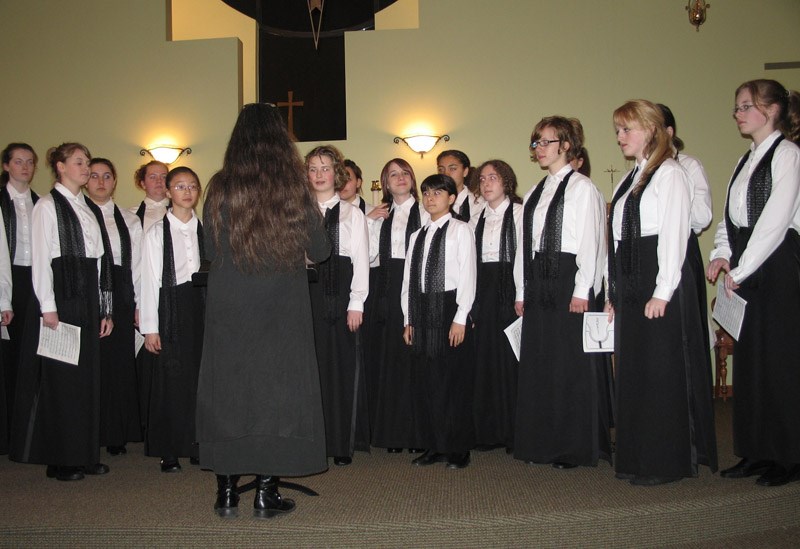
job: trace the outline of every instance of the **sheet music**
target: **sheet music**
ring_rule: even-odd
[[[139,330],[134,328],[134,356],[138,355],[139,352],[144,344],[145,340],[144,336],[139,332]]]
[[[6,326],[0,326],[0,339],[9,341],[11,339]]]
[[[718,324],[736,340],[738,341],[745,312],[747,302],[734,292],[729,298],[724,288],[724,284],[717,284],[717,295],[712,317]]]
[[[518,317],[515,321],[510,324],[504,331],[515,355],[518,362],[520,358],[521,336],[523,317]]]
[[[60,322],[55,330],[44,326],[42,319],[40,317],[40,332],[39,343],[37,351],[38,355],[74,365],[78,364],[80,352],[80,338],[81,328],[64,322]]]
[[[608,322],[608,312],[585,312],[583,318],[583,351],[589,353],[610,353],[614,351],[614,321]]]

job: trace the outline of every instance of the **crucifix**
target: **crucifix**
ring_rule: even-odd
[[[619,172],[619,170],[615,169],[611,163],[609,167],[609,168],[605,170],[604,169],[605,173],[609,173],[610,174],[611,186],[613,192],[614,182],[614,174]]]
[[[293,130],[293,107],[300,107],[304,106],[304,101],[293,101],[293,90],[288,90],[288,101],[281,101],[277,102],[277,107],[288,107],[288,118],[287,116],[288,132],[290,137],[293,141],[297,141],[296,137]]]

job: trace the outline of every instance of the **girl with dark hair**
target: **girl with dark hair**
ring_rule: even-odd
[[[656,485],[696,476],[701,463],[716,471],[717,461],[710,372],[707,368],[703,335],[706,326],[700,319],[696,286],[692,281],[690,262],[686,261],[690,227],[691,195],[687,172],[674,160],[670,137],[665,128],[663,115],[656,105],[643,99],[626,103],[615,111],[613,117],[618,142],[624,155],[635,159],[636,164],[614,191],[609,221],[608,300],[606,307],[610,318],[615,318],[615,335],[617,409],[616,432],[616,469],[618,478],[630,480],[633,485]]]
[[[369,238],[366,218],[361,211],[350,203],[341,201],[337,192],[345,185],[347,177],[342,154],[334,146],[327,145],[313,148],[305,157],[308,181],[325,223],[325,227],[332,244],[332,254],[328,260],[318,265],[319,281],[309,284],[314,322],[314,337],[319,365],[326,434],[327,455],[332,457],[335,465],[345,466],[351,463],[354,450],[369,451],[369,418],[360,334],[364,307],[369,291]]]
[[[447,150],[437,155],[437,170],[439,174],[445,174],[452,178],[456,184],[457,194],[456,200],[452,207],[457,219],[469,223],[471,219],[479,214],[483,206],[483,200],[476,191],[477,180],[469,177],[472,171],[469,158],[465,153],[459,150]],[[468,183],[474,180],[472,189]]]
[[[197,424],[201,466],[213,470],[217,479],[216,513],[224,518],[238,515],[237,484],[241,475],[255,474],[254,517],[267,518],[294,510],[294,501],[282,498],[278,490],[279,476],[311,475],[326,469],[325,438],[319,375],[315,350],[308,344],[314,336],[305,258],[319,263],[328,257],[331,247],[308,185],[303,165],[277,108],[267,104],[248,104],[242,109],[231,134],[221,170],[210,179],[205,200],[206,253],[210,262],[206,308],[206,328],[198,389]]]
[[[610,435],[608,421],[610,404],[602,356],[582,352],[583,313],[596,310],[595,294],[599,291],[605,247],[605,204],[602,196],[590,179],[574,171],[570,164],[582,147],[582,128],[577,120],[552,115],[539,121],[532,132],[530,148],[536,162],[549,173],[525,196],[521,241],[517,248],[514,277],[516,284],[516,311],[523,318],[516,419],[514,457],[528,462],[550,464],[558,470],[580,466],[596,466],[600,458],[611,462]]]
[[[138,167],[134,175],[134,182],[136,186],[144,191],[146,196],[138,206],[128,209],[140,219],[145,234],[153,224],[163,219],[170,204],[167,194],[165,181],[170,167],[166,164],[155,159]]]
[[[81,192],[90,175],[88,148],[78,143],[65,143],[48,151],[48,160],[56,180],[53,190],[37,202],[32,213],[32,277],[34,293],[30,299],[20,363],[26,366],[19,371],[10,457],[16,461],[48,464],[47,476],[66,481],[83,479],[85,474],[106,474],[110,468],[99,462],[100,386],[99,340],[112,332],[112,275],[108,261],[102,261],[104,250],[99,224]],[[40,327],[39,312],[43,330],[56,329],[61,321],[80,327],[80,352],[77,366],[37,355]]]
[[[202,225],[194,212],[201,192],[199,180],[194,171],[187,167],[176,167],[169,172],[166,179],[166,196],[171,200],[171,207],[161,220],[153,224],[145,234],[142,243],[141,287],[139,324],[147,351],[158,356],[149,363],[151,370],[143,374],[148,381],[143,400],[147,404],[144,421],[145,455],[161,457],[161,472],[180,472],[179,457],[189,457],[195,462],[198,456],[195,427],[196,399],[203,338],[204,301],[201,288],[193,286],[192,275],[198,271],[204,258]]]
[[[475,294],[476,266],[474,237],[468,225],[452,217],[451,208],[456,198],[456,185],[453,179],[443,173],[426,177],[421,186],[423,204],[430,217],[430,222],[412,234],[408,245],[401,294],[401,304],[404,316],[404,341],[413,348],[412,370],[418,380],[415,384],[414,407],[416,438],[427,451],[411,463],[418,466],[425,466],[447,461],[447,466],[454,469],[467,467],[470,461],[470,450],[475,444],[472,410],[474,371],[474,347],[469,316]]]
[[[362,211],[366,215],[372,211],[373,206],[366,203],[364,199],[360,196],[363,182],[361,168],[353,161],[345,158],[344,163],[346,172],[348,177],[346,183],[339,192],[340,200],[351,203]]]
[[[486,204],[479,215],[473,218],[476,244],[477,274],[476,295],[471,314],[473,320],[476,350],[473,417],[478,450],[487,450],[502,446],[513,449],[515,407],[516,403],[518,362],[503,330],[516,319],[514,304],[516,294],[513,276],[513,267],[517,247],[521,241],[522,213],[521,199],[517,194],[517,179],[512,167],[502,160],[488,160],[477,169],[481,194]]]
[[[411,354],[402,337],[404,322],[400,301],[405,261],[410,237],[418,229],[428,223],[430,216],[419,204],[416,180],[413,169],[404,159],[396,158],[386,163],[381,172],[381,181],[384,195],[383,204],[388,205],[389,218],[377,220],[370,224],[370,255],[377,257],[371,274],[370,295],[367,305],[367,314],[371,319],[365,362],[368,368],[371,408],[372,446],[387,448],[390,453],[398,453],[404,448],[415,449],[420,447],[420,441],[415,438],[415,421],[413,407],[413,397],[417,388],[411,367]]]
[[[748,302],[739,338],[734,345],[733,372],[736,390],[733,422],[734,452],[742,460],[720,474],[727,478],[741,478],[760,474],[757,485],[778,486],[800,479],[800,378],[792,343],[800,340],[800,325],[793,315],[800,298],[800,147],[800,93],[788,90],[777,81],[760,79],[746,82],[736,90],[733,115],[740,133],[752,140],[749,151],[740,159],[729,184],[724,218],[718,225],[707,276],[713,283],[724,270],[724,286],[728,293],[735,292]]]
[[[134,323],[137,309],[140,268],[142,231],[140,220],[134,215],[117,207],[112,198],[117,184],[116,170],[111,161],[103,158],[95,158],[90,161],[90,175],[85,190],[88,199],[86,203],[95,215],[102,232],[105,254],[113,259],[113,318],[115,329],[109,336],[100,340],[101,378],[100,444],[105,446],[110,455],[126,454],[126,442],[141,440],[141,428],[139,416],[139,399],[134,356]]]
[[[7,252],[0,251],[4,259],[8,255],[10,259],[11,278],[7,280],[3,279],[2,286],[10,291],[10,295],[0,294],[0,313],[3,325],[7,325],[9,340],[2,340],[4,376],[0,382],[5,384],[4,396],[6,400],[7,420],[6,427],[10,428],[10,424],[15,398],[17,373],[28,304],[33,293],[31,269],[32,254],[31,245],[31,219],[33,207],[39,197],[31,190],[30,185],[36,170],[38,156],[32,147],[26,143],[10,143],[2,152],[2,173],[0,177],[0,210],[5,240],[0,246],[4,246]],[[0,435],[0,448],[7,438]]]

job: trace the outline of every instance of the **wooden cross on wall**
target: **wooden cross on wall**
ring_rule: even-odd
[[[293,90],[288,90],[288,101],[281,101],[277,102],[277,107],[288,107],[288,115],[287,120],[288,132],[290,137],[293,141],[297,141],[296,137],[293,130],[293,107],[300,107],[304,106],[304,101],[293,101]]]

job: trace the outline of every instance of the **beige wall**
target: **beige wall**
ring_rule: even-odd
[[[167,2],[163,0],[72,0],[0,0],[0,57],[2,61],[2,123],[0,127],[0,143],[24,140],[33,145],[41,157],[33,187],[39,192],[48,192],[53,180],[44,158],[47,148],[65,141],[82,141],[94,155],[108,157],[116,164],[119,174],[116,198],[120,205],[136,205],[144,195],[133,187],[132,173],[144,160],[138,153],[140,148],[160,143],[192,146],[194,153],[175,162],[195,168],[204,184],[219,167],[227,140],[238,110],[240,93],[239,74],[240,42],[234,38],[173,42],[167,42]]]

